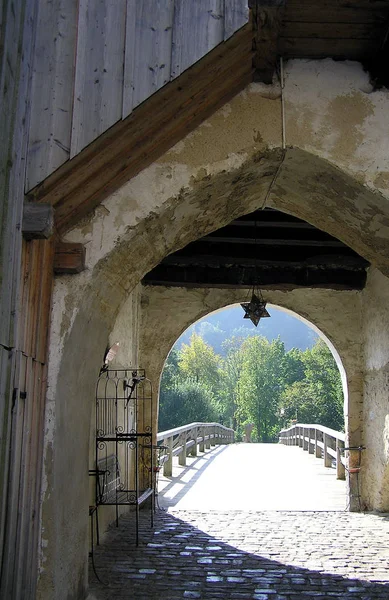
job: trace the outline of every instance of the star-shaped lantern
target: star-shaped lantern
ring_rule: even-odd
[[[251,320],[253,324],[257,327],[259,322],[261,318],[270,317],[270,315],[266,309],[266,303],[263,298],[261,293],[259,290],[256,294],[253,289],[252,296],[250,302],[241,303],[242,308],[246,312],[243,318]]]

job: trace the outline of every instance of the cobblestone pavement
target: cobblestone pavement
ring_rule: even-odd
[[[389,599],[389,515],[380,515],[337,512],[174,511],[170,512],[157,511],[154,528],[150,528],[148,511],[141,511],[140,547],[135,547],[133,515],[122,517],[119,528],[112,528],[107,534],[105,542],[95,550],[94,561],[98,575],[105,585],[98,582],[92,568],[90,573],[91,599],[102,600],[160,600],[189,599],[318,600],[325,599],[362,600]]]

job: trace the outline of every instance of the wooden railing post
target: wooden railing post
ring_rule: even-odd
[[[206,434],[205,434],[207,438],[205,442],[205,447],[206,449],[210,449],[211,445],[211,431],[210,427],[207,427],[206,432]]]
[[[187,455],[186,448],[187,433],[185,432],[180,435],[180,444],[182,445],[182,449],[180,453],[179,452],[178,461],[180,466],[186,466],[186,459]]]
[[[315,429],[315,457],[317,458],[321,458],[322,456],[321,448],[320,447],[318,442],[321,440],[319,440],[319,436],[320,432],[319,433],[318,429]]]
[[[323,435],[323,446],[324,444],[323,452],[324,466],[327,467],[331,467],[332,465],[332,460],[331,456],[328,452],[327,449],[329,445],[329,437],[325,432]]]
[[[215,442],[216,434],[216,427],[214,426],[210,428],[210,446],[213,447],[216,445],[216,440]]]
[[[301,427],[299,427],[299,447],[303,448],[303,435],[304,429]]]
[[[303,450],[308,450],[309,442],[307,438],[306,440],[307,434],[309,439],[309,429],[303,428]]]
[[[168,438],[166,439],[168,440],[164,440],[164,445],[168,446],[167,447],[167,455],[168,457],[166,461],[164,462],[163,467],[163,475],[167,477],[172,477],[173,461],[173,438],[172,436]]]
[[[194,445],[191,446],[190,451],[190,455],[194,457],[197,457],[197,442],[198,428],[196,427],[190,431],[190,439],[191,437],[194,441]]]
[[[313,454],[315,450],[315,445],[314,441],[315,439],[315,435],[316,429],[311,428],[309,429],[309,433],[308,450],[309,454]]]
[[[337,475],[337,479],[344,480],[345,480],[345,467],[343,463],[342,462],[342,450],[344,447],[344,443],[337,439],[336,442],[336,448],[337,460],[336,465]]]
[[[205,450],[205,428],[206,427],[202,426],[199,431],[199,433],[201,436],[201,441],[199,445],[199,450],[200,452],[204,452]]]

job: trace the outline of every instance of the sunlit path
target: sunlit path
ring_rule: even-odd
[[[154,528],[150,527],[148,511],[141,511],[141,529],[139,547],[134,543],[134,516],[132,512],[121,518],[119,527],[110,530],[94,555],[95,571],[90,571],[90,600],[176,600],[188,598],[203,600],[325,600],[387,600],[389,587],[387,539],[389,535],[389,516],[345,512],[345,483],[336,480],[335,469],[326,469],[321,461],[293,446],[257,444],[235,444],[227,446],[218,446],[197,457],[187,457],[187,467],[173,467],[174,478],[160,478],[159,504],[166,510],[156,510]]]
[[[159,487],[159,503],[161,507],[171,510],[249,510],[260,511],[264,510],[303,511],[341,511],[346,509],[346,482],[336,479],[335,470],[323,467],[323,461],[314,457],[298,447],[275,444],[241,444],[218,447],[196,457],[187,457],[187,467],[174,466],[172,479],[160,476]]]

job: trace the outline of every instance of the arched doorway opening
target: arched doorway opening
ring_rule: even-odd
[[[267,307],[272,319],[262,319],[257,329],[247,320],[242,320],[243,312],[239,304],[229,305],[211,312],[190,325],[177,339],[168,354],[162,370],[160,382],[158,431],[183,425],[188,422],[188,418],[195,421],[214,420],[220,417],[222,423],[237,430],[236,407],[230,407],[224,411],[223,403],[228,401],[227,388],[235,388],[241,368],[232,368],[231,359],[234,365],[242,360],[242,355],[233,360],[233,354],[239,355],[239,351],[246,340],[253,337],[264,337],[268,345],[278,339],[282,345],[280,357],[282,376],[281,387],[287,387],[303,378],[303,351],[310,352],[320,339],[328,350],[328,357],[333,356],[333,364],[325,360],[331,370],[335,370],[339,381],[339,390],[343,389],[343,399],[341,408],[342,416],[344,412],[343,405],[347,404],[347,376],[340,356],[333,344],[318,327],[293,311],[268,303]],[[184,380],[188,382],[199,383],[213,393],[210,410],[204,410],[205,406],[199,405],[201,414],[196,415],[192,404],[186,417],[184,407],[177,406],[175,410],[167,390],[183,384]],[[339,410],[336,406],[337,417],[327,422],[321,422],[313,412],[305,411],[306,416],[303,422],[310,423],[317,423],[340,430],[344,429],[344,419],[340,420]],[[291,409],[286,411],[285,419],[295,418],[290,414]],[[280,421],[277,426],[281,428],[287,424]],[[168,414],[179,408],[179,414]],[[161,401],[166,403],[161,414]],[[177,329],[181,328],[182,323],[176,322]],[[286,373],[290,368],[296,372]],[[191,308],[187,304],[188,314]],[[292,350],[293,355],[286,356]],[[266,344],[265,351],[270,350]]]
[[[344,483],[336,479],[336,470],[325,470],[322,460],[310,457],[310,461],[296,448],[287,448],[278,444],[278,433],[283,428],[280,408],[285,407],[288,418],[294,418],[295,413],[290,413],[291,404],[298,387],[301,413],[309,415],[302,423],[317,423],[340,430],[344,423],[334,426],[335,415],[344,410],[340,393],[341,379],[335,361],[330,361],[331,352],[324,341],[330,342],[319,329],[316,344],[309,343],[306,352],[293,348],[292,334],[282,336],[282,332],[294,322],[293,330],[296,341],[300,332],[300,347],[307,344],[307,333],[313,325],[306,320],[304,326],[291,309],[286,313],[273,305],[267,305],[273,320],[273,328],[269,330],[271,319],[262,322],[266,324],[264,329],[240,331],[242,337],[238,340],[232,335],[243,322],[241,306],[227,306],[208,314],[188,328],[173,347],[174,359],[168,361],[168,375],[163,376],[160,400],[160,431],[196,422],[223,421],[223,416],[230,416],[231,403],[238,420],[222,423],[235,429],[237,445],[227,448],[219,456],[219,449],[213,450],[210,456],[195,453],[196,458],[189,457],[183,462],[175,462],[173,479],[161,477],[161,505],[175,510],[344,510],[348,504]],[[268,443],[250,446],[239,444],[248,440],[241,436],[246,422],[255,425],[250,441]],[[336,375],[338,392],[331,386]],[[303,395],[306,388],[313,399]],[[315,414],[321,414],[324,421],[316,419]],[[329,369],[327,374],[322,373],[318,374],[324,368]],[[306,338],[298,328],[300,322]],[[222,336],[225,343],[222,349],[220,344]],[[278,339],[277,320],[281,335]],[[190,298],[186,308],[190,312]],[[303,373],[297,371],[305,365]],[[200,410],[199,417],[193,410]],[[323,407],[326,402],[331,409]],[[265,331],[268,339],[262,338]],[[345,377],[345,368],[340,364]]]

